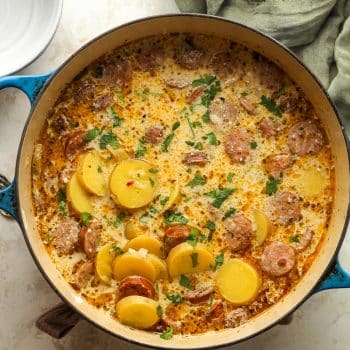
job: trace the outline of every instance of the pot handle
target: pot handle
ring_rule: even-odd
[[[340,265],[339,261],[339,257],[337,256],[334,263],[331,266],[328,271],[316,287],[313,294],[324,290],[342,288],[350,288],[350,274],[344,270],[344,268]]]
[[[34,101],[44,85],[55,72],[50,72],[50,73],[38,75],[26,75],[10,76],[0,77],[0,90],[5,88],[10,87],[18,88],[26,94],[30,101],[31,105],[33,105]],[[18,222],[18,211],[16,201],[15,180],[13,183],[9,183],[5,177],[0,175],[0,209],[11,216]]]

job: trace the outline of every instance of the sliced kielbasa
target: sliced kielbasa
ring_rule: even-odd
[[[287,191],[279,191],[273,196],[268,198],[268,209],[270,218],[272,222],[282,225],[286,226],[297,220],[301,219],[301,211],[298,198],[295,194]]]
[[[89,259],[93,259],[95,256],[97,252],[97,247],[99,240],[102,227],[98,222],[98,221],[94,219],[90,221],[90,222],[87,226],[83,226],[81,230],[80,231],[80,244],[81,248]]]
[[[203,87],[197,87],[188,94],[187,98],[187,102],[190,104],[191,104],[196,101],[203,92],[204,92],[205,88]]]
[[[164,52],[162,48],[160,47],[149,47],[151,48],[143,49],[137,57],[137,59],[139,66],[141,70],[146,71],[153,73],[155,69],[159,67],[163,64],[164,60]]]
[[[190,70],[193,70],[198,68],[202,66],[203,65],[204,57],[204,52],[194,47],[193,43],[189,40],[184,40],[180,45],[177,51],[176,56],[176,63],[183,68]]]
[[[206,315],[206,320],[210,322],[221,319],[224,315],[224,305],[222,301],[217,301],[210,309],[208,313]]]
[[[285,154],[273,155],[268,156],[265,160],[266,161],[265,166],[268,173],[275,178],[281,177],[281,175],[285,170],[290,168],[293,164],[293,157],[288,153]]]
[[[281,130],[283,129],[283,125],[280,122],[271,120],[272,119],[270,119],[265,118],[260,121],[259,126],[261,132],[264,137],[269,138],[276,137]]]
[[[195,290],[186,291],[184,295],[184,298],[189,301],[193,304],[198,304],[203,302],[209,299],[212,294],[214,290],[213,286],[203,286],[203,287],[195,289]]]
[[[245,130],[235,130],[228,135],[226,139],[224,144],[225,152],[234,163],[244,163],[249,156],[250,152],[250,146],[251,138]]]
[[[113,97],[111,93],[105,93],[100,95],[95,98],[93,103],[92,106],[95,111],[100,111],[105,109],[112,104],[113,100]]]
[[[235,122],[238,110],[236,105],[232,101],[228,99],[216,98],[212,103],[210,107],[210,111],[209,116],[210,120],[214,125],[218,129],[222,131],[227,131],[234,122]]]
[[[247,322],[249,318],[249,314],[247,310],[242,308],[237,308],[225,314],[224,323],[225,321],[225,326],[228,328],[234,328],[239,326]]]
[[[153,299],[155,295],[155,291],[152,282],[145,278],[141,276],[133,275],[134,276],[129,276],[120,281],[118,291],[118,298],[120,299],[128,296],[135,295],[142,296]]]
[[[171,226],[166,229],[164,236],[164,241],[165,251],[167,255],[171,249],[177,245],[186,241],[190,233],[191,229],[189,226],[185,225],[174,225],[176,226]]]
[[[94,97],[95,85],[89,82],[84,80],[85,81],[76,81],[73,85],[72,93],[74,102],[77,103],[85,103],[93,99]]]
[[[64,146],[65,152],[65,154],[68,159],[73,158],[79,153],[86,149],[87,145],[86,141],[84,139],[87,133],[85,130],[77,130],[68,134],[65,138]]]
[[[74,275],[74,279],[73,286],[77,289],[79,290],[85,287],[87,287],[86,286],[93,275],[94,270],[94,266],[93,262],[89,261],[85,261],[80,263]]]
[[[182,79],[167,79],[169,80],[165,80],[165,83],[168,87],[177,89],[181,89],[185,88],[191,84],[187,81]]]
[[[226,244],[229,249],[234,252],[245,250],[249,248],[251,243],[253,229],[251,221],[247,218],[242,213],[238,213],[226,219],[224,222],[225,227],[227,231],[225,237],[226,235]]]
[[[156,144],[160,142],[163,138],[164,134],[163,130],[161,127],[153,126],[151,127],[150,127],[146,130],[145,137],[146,142],[152,144]]]
[[[263,271],[269,275],[274,277],[278,277],[283,275],[289,272],[294,267],[295,263],[295,254],[293,248],[287,244],[278,241],[274,241],[267,246],[264,250],[260,260],[260,263]]]
[[[296,242],[292,244],[292,246],[296,252],[301,252],[305,250],[306,248],[310,246],[314,233],[309,227],[308,227],[301,236],[298,236],[299,240],[299,242]]]
[[[70,254],[74,250],[78,243],[79,237],[80,226],[78,222],[70,218],[66,218],[58,224],[53,232],[52,242],[57,251],[58,255]]]
[[[208,157],[206,153],[204,152],[197,152],[193,151],[195,152],[191,152],[185,153],[185,154],[183,162],[187,165],[194,165],[205,166],[208,162]]]
[[[215,74],[216,75],[221,79],[226,79],[233,75],[235,71],[236,67],[236,61],[232,53],[225,51],[226,52],[221,52],[215,53],[212,57],[210,61],[210,65],[212,68]]]
[[[253,115],[256,114],[256,106],[245,98],[241,97],[239,101],[241,106],[245,109],[248,113],[249,114]]]
[[[297,123],[291,127],[288,133],[287,144],[291,152],[301,156],[309,154],[317,154],[322,148],[324,144],[324,137],[322,132],[314,122],[310,120],[306,120]]]
[[[132,69],[130,61],[127,59],[123,59],[117,56],[110,58],[110,62],[104,67],[101,79],[101,82],[106,85],[112,87],[116,87],[120,88],[127,87],[131,80],[132,76]]]
[[[66,114],[60,113],[52,122],[52,128],[60,135],[64,135],[67,131],[69,128],[69,123],[67,117],[64,115]]]
[[[281,86],[285,85],[285,74],[277,65],[260,55],[255,55],[256,61],[254,65],[256,77],[262,86],[269,89],[273,91],[278,91],[281,87]]]
[[[279,106],[282,111],[283,112],[287,112],[292,113],[296,111],[298,107],[298,100],[297,98],[290,95],[282,95],[279,100]]]

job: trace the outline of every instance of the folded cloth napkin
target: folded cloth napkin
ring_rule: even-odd
[[[348,136],[350,135],[350,0],[304,0],[300,1],[290,0],[175,0],[181,12],[204,13],[220,16],[251,26],[275,38],[293,50],[301,59],[315,74],[326,88],[335,103],[346,128]]]

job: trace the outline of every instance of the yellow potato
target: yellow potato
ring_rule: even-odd
[[[254,267],[240,259],[235,258],[228,261],[221,266],[217,272],[216,278],[216,282],[220,292],[225,299],[235,304],[240,305],[247,304],[254,299],[257,295],[261,284],[261,280],[260,276]]]
[[[153,254],[148,254],[146,259],[150,261],[153,265],[155,268],[157,272],[157,276],[156,279],[160,279],[167,280],[168,278],[168,274],[166,262],[157,256]]]
[[[171,208],[175,202],[178,197],[179,193],[179,183],[177,179],[176,180],[173,184],[173,188],[172,186],[169,193],[169,199],[161,209],[160,212],[160,214]]]
[[[133,250],[138,250],[142,248],[147,249],[148,252],[156,255],[160,257],[164,256],[163,251],[164,253],[163,245],[161,241],[157,239],[150,237],[146,235],[141,235],[139,236],[134,238],[129,241],[125,246],[124,250],[126,251],[130,248],[135,249]]]
[[[98,253],[97,253],[95,262],[96,274],[99,279],[103,282],[108,284],[111,280],[112,276],[112,263],[116,256],[116,252],[114,251],[112,247],[113,243],[109,243],[105,245],[104,245]]]
[[[67,197],[73,208],[78,214],[85,212],[91,213],[92,212],[92,208],[89,195],[88,194],[78,181],[76,173],[74,173],[67,185]]]
[[[154,266],[150,261],[145,258],[147,257],[142,257],[141,254],[127,252],[115,258],[112,265],[112,271],[114,276],[117,280],[121,280],[127,276],[136,275],[144,277],[148,279],[153,282],[156,280],[157,274],[156,268]]]
[[[312,197],[321,194],[325,187],[327,183],[327,175],[324,170],[319,170],[315,167],[311,167],[306,169],[301,170],[298,177],[293,181],[299,194],[306,197]]]
[[[208,251],[205,245],[201,243],[197,243],[195,247],[186,242],[184,242],[176,246],[170,250],[167,260],[168,270],[170,276],[174,277],[178,276],[182,274],[188,274],[205,271],[210,269],[214,264],[214,258],[212,254]]]
[[[116,308],[117,317],[121,323],[135,328],[142,329],[146,329],[151,327],[160,319],[157,313],[157,309],[160,304],[152,299],[141,296],[133,295],[132,296],[128,296],[122,299],[117,303]]]
[[[89,192],[96,195],[101,196],[106,195],[107,191],[107,187],[106,182],[104,176],[102,172],[102,165],[100,161],[100,157],[96,151],[91,151],[82,155],[79,159],[77,173],[78,179],[81,185]]]
[[[271,224],[266,214],[259,210],[255,209],[253,212],[253,215],[256,227],[256,240],[259,246],[260,245],[265,241],[265,240],[270,231],[271,227]]]
[[[128,240],[130,240],[136,237],[142,233],[139,228],[137,224],[131,219],[125,223],[125,235]]]
[[[150,203],[154,199],[157,176],[149,171],[152,167],[150,164],[142,160],[136,159],[129,159],[121,162],[115,167],[111,175],[109,186],[113,195],[112,197],[116,202],[118,204],[126,208],[134,209],[142,207]]]

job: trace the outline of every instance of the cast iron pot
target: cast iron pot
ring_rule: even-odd
[[[166,15],[139,20],[121,26],[98,37],[83,47],[71,57],[57,70],[47,75],[7,77],[0,79],[0,88],[17,87],[26,93],[33,105],[24,129],[18,152],[15,181],[0,192],[0,208],[6,211],[16,219],[22,228],[26,242],[37,265],[54,290],[60,295],[65,302],[86,319],[108,332],[129,341],[153,347],[166,348],[212,348],[236,343],[260,333],[285,318],[312,294],[323,289],[350,287],[350,276],[339,265],[337,254],[344,236],[349,218],[349,151],[345,134],[336,110],[322,85],[294,54],[273,39],[253,29],[224,19],[201,15]],[[104,312],[90,305],[74,291],[56,269],[51,261],[35,228],[31,192],[31,165],[34,143],[45,122],[49,109],[53,106],[61,91],[81,70],[107,51],[136,39],[168,32],[184,32],[212,34],[238,42],[264,55],[281,67],[305,92],[313,105],[324,126],[332,147],[335,167],[335,191],[334,208],[329,227],[329,232],[317,257],[307,273],[293,290],[280,301],[247,323],[237,328],[184,337],[176,336],[167,341],[160,339],[159,335],[139,330],[132,329],[119,323]]]

